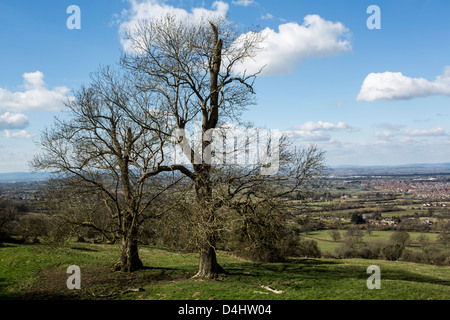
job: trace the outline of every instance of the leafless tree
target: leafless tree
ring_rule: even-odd
[[[110,217],[115,223],[113,229],[122,243],[121,257],[113,267],[114,269],[129,272],[142,268],[143,264],[139,257],[138,246],[138,229],[142,219],[162,193],[173,185],[174,181],[168,179],[157,185],[149,178],[141,178],[145,172],[152,171],[162,161],[161,152],[164,142],[151,132],[156,128],[160,131],[165,124],[156,122],[154,117],[146,119],[146,114],[139,114],[147,124],[146,128],[136,124],[123,110],[146,110],[150,109],[153,103],[151,95],[136,89],[122,72],[114,70],[110,67],[102,67],[91,76],[91,84],[76,92],[75,99],[66,103],[68,111],[54,121],[54,125],[44,131],[38,144],[42,151],[31,161],[31,167],[35,170],[51,171],[57,173],[78,188],[78,201],[82,201],[85,196],[96,197],[101,200]],[[86,220],[85,224],[96,227],[92,221]]]
[[[224,271],[217,261],[216,250],[219,210],[225,205],[232,207],[259,194],[268,199],[267,183],[277,184],[280,188],[273,188],[269,197],[280,197],[298,188],[305,180],[321,171],[322,154],[313,147],[302,154],[286,153],[280,157],[292,167],[285,166],[280,174],[269,177],[260,173],[264,167],[261,163],[251,166],[219,166],[211,164],[211,149],[214,143],[214,136],[211,132],[222,127],[229,121],[243,126],[240,116],[242,111],[254,102],[254,82],[258,73],[236,72],[236,68],[247,59],[253,59],[263,40],[261,33],[253,32],[239,33],[237,27],[221,19],[210,19],[206,17],[200,21],[185,21],[168,14],[159,18],[141,21],[129,34],[133,50],[122,57],[122,66],[131,71],[137,87],[146,92],[153,92],[158,98],[158,110],[142,110],[148,120],[152,116],[166,117],[167,131],[160,131],[159,136],[181,147],[188,160],[187,164],[166,162],[142,175],[141,180],[163,172],[179,171],[193,181],[196,202],[199,209],[198,218],[197,242],[199,253],[199,265],[195,277],[204,278],[213,278]],[[198,147],[183,134],[175,135],[175,141],[169,139],[176,132],[192,131],[196,122],[200,123],[201,139]],[[132,110],[127,113],[144,128],[150,127],[144,119]],[[288,187],[287,182],[293,183]]]

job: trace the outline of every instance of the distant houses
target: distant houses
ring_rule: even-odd
[[[381,220],[374,220],[373,219],[372,224],[376,226],[385,227],[387,226],[392,227],[397,225],[397,221],[396,221],[391,218],[384,218]]]

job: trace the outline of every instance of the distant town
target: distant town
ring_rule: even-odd
[[[349,183],[360,183],[362,189],[373,190],[377,190],[394,194],[401,194],[410,195],[417,199],[444,200],[450,200],[450,164],[444,164],[428,165],[424,164],[422,165],[414,165],[390,167],[354,167],[338,168],[332,171],[331,176],[338,179],[344,179]]]
[[[380,179],[373,179],[363,184],[365,187],[377,190],[381,190],[394,193],[401,193],[410,194],[417,198],[422,199],[450,200],[450,176],[446,177],[437,176],[425,179],[418,178],[412,179],[398,179],[394,178]]]
[[[450,163],[438,164],[426,165],[428,164],[384,167],[380,166],[374,167],[353,167],[349,166],[332,168],[327,178],[331,181],[339,181],[343,185],[358,185],[358,189],[365,190],[378,191],[386,193],[410,195],[414,198],[432,201],[443,201],[450,200]],[[40,199],[40,189],[43,184],[51,175],[47,173],[37,173],[20,172],[16,173],[0,173],[0,198],[11,200],[22,200],[31,201]],[[424,206],[432,206],[432,203],[423,203]]]

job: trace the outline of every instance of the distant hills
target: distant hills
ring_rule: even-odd
[[[11,183],[30,182],[43,181],[48,179],[51,175],[50,173],[46,173],[40,172],[36,173],[28,172],[13,172],[11,173],[0,173],[0,183]]]
[[[450,174],[450,163],[441,163],[439,164],[413,164],[390,166],[364,166],[346,165],[331,167],[332,175],[339,176],[369,175],[420,175],[443,174]]]
[[[331,167],[331,175],[336,176],[355,176],[362,175],[360,176],[373,175],[417,175],[440,174],[450,174],[450,163],[441,163],[439,164],[412,164],[392,166],[367,166],[347,165],[343,165]],[[0,183],[6,183],[33,182],[46,180],[51,177],[51,173],[40,172],[36,173],[28,172],[13,172],[11,173],[0,173]]]

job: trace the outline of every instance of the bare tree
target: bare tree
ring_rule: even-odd
[[[181,147],[189,162],[185,164],[181,164],[171,159],[153,170],[147,171],[140,179],[145,179],[161,172],[177,171],[192,179],[195,198],[199,210],[197,220],[197,242],[199,253],[199,265],[195,277],[204,278],[213,278],[225,270],[217,263],[216,250],[217,233],[220,227],[219,212],[223,206],[238,207],[254,195],[263,195],[267,199],[282,196],[298,188],[306,180],[320,171],[322,156],[314,147],[302,155],[287,152],[280,157],[292,167],[284,166],[284,172],[272,177],[259,173],[273,163],[261,162],[252,166],[213,165],[211,159],[214,152],[216,156],[224,153],[217,146],[217,130],[231,123],[243,125],[240,116],[242,111],[254,102],[254,82],[258,74],[248,74],[236,71],[246,59],[253,59],[263,40],[261,33],[252,31],[240,34],[237,27],[222,19],[204,17],[201,21],[185,21],[168,14],[159,18],[141,21],[128,35],[134,51],[123,55],[122,66],[131,71],[136,85],[144,91],[155,93],[158,97],[158,111],[153,110],[145,112],[149,118],[151,114],[165,117],[170,129],[159,133],[160,137]],[[187,140],[186,132],[193,132],[196,123],[200,124],[200,140],[197,145],[191,140]],[[129,112],[130,117],[141,124],[143,128],[149,127],[141,117]],[[268,182],[279,187],[271,189],[270,197],[267,190]],[[233,150],[228,156],[234,156],[237,150]],[[288,181],[293,183],[289,186],[285,185]]]
[[[155,118],[147,119],[145,114],[138,114],[147,124],[146,129],[136,124],[123,110],[148,110],[152,105],[152,96],[136,89],[123,73],[114,70],[110,67],[103,67],[91,76],[91,84],[87,87],[82,87],[75,95],[75,99],[67,103],[68,110],[61,118],[57,118],[53,126],[42,133],[39,143],[41,150],[40,154],[36,155],[30,166],[36,170],[44,170],[59,173],[61,177],[69,177],[79,190],[79,202],[85,195],[96,196],[101,199],[111,219],[115,221],[114,231],[122,243],[121,255],[113,269],[129,272],[142,268],[143,264],[139,257],[138,248],[138,229],[144,215],[148,212],[159,195],[171,186],[173,181],[169,179],[156,187],[150,178],[141,179],[144,172],[152,171],[162,161],[161,152],[164,142],[151,132],[153,127],[161,131],[164,124],[156,123]],[[85,221],[86,224],[92,225],[92,221]]]
[[[234,74],[233,67],[244,60],[253,56],[261,39],[258,32],[241,36],[237,34],[236,29],[225,21],[219,19],[196,21],[184,21],[169,14],[157,19],[142,21],[136,28],[130,31],[129,36],[135,53],[125,55],[122,60],[122,65],[133,72],[139,87],[147,91],[158,93],[160,97],[160,112],[167,115],[168,121],[174,124],[174,128],[180,131],[189,130],[197,120],[201,123],[201,141],[200,152],[196,153],[193,144],[182,135],[177,142],[185,151],[190,162],[188,165],[171,164],[160,167],[143,175],[143,179],[163,171],[179,171],[194,181],[196,200],[201,210],[201,220],[204,224],[202,239],[199,239],[199,265],[196,277],[213,278],[224,271],[217,262],[215,249],[216,235],[213,227],[216,209],[213,201],[212,170],[211,163],[203,156],[212,142],[208,135],[211,130],[217,128],[226,119],[235,119],[240,112],[253,101],[253,85],[256,75]],[[167,137],[169,132],[165,132],[163,136]]]

